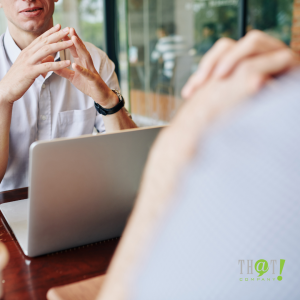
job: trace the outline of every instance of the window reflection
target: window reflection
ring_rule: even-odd
[[[103,0],[61,0],[55,5],[54,22],[56,24],[60,24],[64,27],[74,27],[80,35],[84,41],[90,42],[99,48],[105,49],[104,27]],[[7,22],[4,13],[2,9],[0,9],[0,35],[4,33],[7,26]]]
[[[180,94],[182,88],[190,76],[197,68],[202,57],[213,45],[218,38],[225,36],[237,39],[238,0],[200,0],[196,1],[176,0],[129,0],[129,54],[131,81],[131,95],[132,111],[134,119],[140,126],[146,126],[166,123],[170,121],[182,102]]]
[[[131,108],[134,119],[139,126],[145,126],[168,123],[173,117],[183,101],[180,94],[182,88],[190,76],[197,68],[203,56],[220,37],[238,38],[238,6],[239,0],[117,0],[119,31],[119,35],[112,38],[114,42],[118,43],[119,55],[120,82],[122,91],[128,106],[131,99]],[[270,1],[258,0],[248,0],[248,31],[252,29],[260,29],[290,45],[296,50],[300,50],[299,33],[299,9],[296,5],[293,13],[294,0],[274,0]],[[90,42],[105,51],[104,22],[104,0],[60,0],[56,5],[54,17],[54,23],[60,23],[63,27],[70,26],[75,28],[84,41]],[[4,33],[7,25],[3,10],[0,8],[0,34]]]
[[[271,35],[283,41],[289,46],[291,42],[291,31],[293,15],[293,6],[294,0],[274,0],[270,1],[260,0],[248,0],[248,26],[247,30],[256,29],[262,30]]]
[[[121,91],[123,96],[124,96],[126,108],[131,112],[130,99],[130,92],[129,94],[130,87],[129,72],[129,68],[128,61],[129,63],[128,54],[128,27],[127,0],[117,0],[118,12],[118,16],[119,42],[118,40],[119,56],[118,55],[120,76],[119,80]]]
[[[7,27],[7,23],[5,15],[3,9],[0,9],[0,34],[1,36],[4,32],[5,33]]]
[[[90,42],[99,48],[103,50],[105,49],[104,27],[103,0],[60,0],[56,5],[54,16],[54,23],[63,25],[61,27],[67,27],[67,26],[75,28],[78,33],[82,39],[87,42]]]

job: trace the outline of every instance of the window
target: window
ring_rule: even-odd
[[[130,112],[131,109],[130,96],[129,92],[130,88],[130,82],[129,77],[130,79],[128,60],[128,23],[127,4],[128,4],[127,0],[117,0],[118,26],[118,33],[119,39],[118,44],[119,56],[118,54],[119,72],[119,78],[121,91],[123,96],[124,96],[126,107]]]
[[[252,29],[258,29],[263,31],[279,39],[280,39],[288,45],[290,45],[291,41],[291,33],[293,14],[293,4],[294,0],[274,0],[270,1],[260,0],[248,0],[248,31]]]
[[[3,10],[1,8],[0,10],[0,34],[1,36],[4,32],[5,33],[7,27],[7,23],[5,15]]]
[[[54,24],[61,24],[63,28],[68,26],[69,27],[73,27],[84,41],[89,42],[101,49],[105,49],[104,24],[103,4],[103,0],[60,0],[56,5],[54,16]]]
[[[68,26],[75,28],[84,41],[90,42],[102,49],[106,48],[105,47],[104,28],[103,0],[61,0],[55,5],[54,22],[55,24],[60,23],[64,27]],[[5,32],[7,25],[6,19],[4,13],[2,9],[0,9],[0,35]]]
[[[127,104],[131,103],[131,112],[136,123],[140,126],[167,124],[173,117],[183,101],[180,94],[182,88],[190,76],[197,68],[203,56],[220,37],[228,37],[238,39],[239,2],[244,0],[115,0],[118,12],[118,35],[110,37],[110,41],[117,44],[119,64],[120,82],[122,92],[125,97]],[[247,0],[247,30],[258,29],[278,38],[300,52],[300,40],[298,36],[300,25],[299,8],[295,5],[293,23],[293,7],[296,0]],[[90,42],[105,51],[104,16],[104,2],[109,0],[60,0],[56,5],[56,10],[54,16],[54,22],[75,28],[84,41]],[[0,34],[4,33],[7,25],[3,11],[0,8]]]
[[[138,125],[144,126],[168,123],[172,118],[182,102],[180,94],[182,88],[190,76],[196,69],[204,54],[212,47],[216,40],[222,37],[229,37],[238,40],[239,0],[129,0],[128,12],[129,42],[129,48],[131,99],[132,114]],[[247,31],[258,28],[290,45],[292,39],[293,49],[300,48],[300,44],[296,37],[292,38],[291,29],[292,25],[294,0],[248,0]]]
[[[138,125],[144,126],[168,123],[172,118],[182,102],[180,94],[182,88],[190,76],[197,68],[202,57],[213,45],[217,39],[224,36],[238,39],[238,0],[199,0],[195,1],[177,0],[128,0],[129,54],[130,67],[131,105],[133,116]]]

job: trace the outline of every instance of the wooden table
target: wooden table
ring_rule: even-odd
[[[1,218],[0,227],[0,239],[7,247],[10,254],[10,259],[8,265],[5,269],[3,275],[4,295],[3,299],[7,300],[11,299],[34,300],[46,299],[46,293],[52,287],[67,284],[97,276],[105,273],[118,243],[119,239],[110,240],[47,255],[35,258],[29,258],[24,255],[1,212],[0,214]],[[0,193],[0,204],[4,203],[28,198],[28,189],[17,190]]]

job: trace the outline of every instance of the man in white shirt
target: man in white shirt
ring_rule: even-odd
[[[3,8],[8,21],[8,29],[5,34],[0,37],[0,183],[0,191],[20,188],[28,185],[28,170],[29,148],[34,141],[45,140],[62,137],[73,137],[93,133],[94,127],[100,132],[127,129],[136,127],[125,109],[121,96],[117,91],[119,87],[118,80],[114,70],[114,64],[110,61],[105,53],[91,44],[82,42],[72,27],[61,30],[60,25],[53,26],[53,21],[52,17],[56,0],[0,0],[0,8]],[[98,109],[94,107],[95,102]]]

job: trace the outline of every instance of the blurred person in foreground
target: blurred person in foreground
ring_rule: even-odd
[[[169,127],[162,132],[151,151],[136,204],[109,269],[98,299],[157,299],[299,299],[300,293],[298,286],[299,253],[300,203],[300,120],[299,116],[300,106],[300,73],[298,58],[285,44],[258,31],[253,31],[238,42],[228,39],[221,39],[204,58],[197,73],[192,77],[183,91],[183,95],[187,100]],[[247,273],[247,264],[241,276],[239,261],[262,259],[277,260],[272,273],[271,264],[269,274],[277,282],[242,282]],[[286,269],[279,277],[279,261],[286,258]],[[256,271],[248,276],[258,278]]]
[[[136,126],[125,109],[119,93],[119,84],[114,65],[103,51],[89,43],[84,43],[79,37],[73,28],[67,27],[61,30],[60,24],[53,26],[53,16],[56,0],[0,0],[0,9],[3,9],[8,22],[8,27],[6,33],[0,37],[0,191],[11,190],[28,186],[29,149],[31,144],[36,141],[79,136],[92,133],[95,127],[99,133],[132,128]],[[96,111],[95,107],[102,107],[102,112]]]

